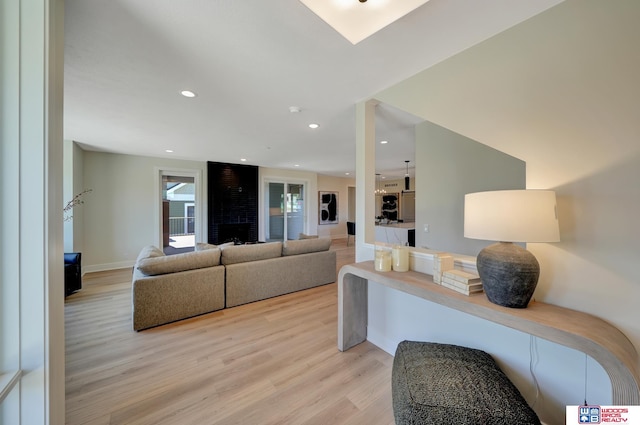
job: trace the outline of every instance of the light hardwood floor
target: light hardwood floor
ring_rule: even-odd
[[[131,269],[85,274],[82,290],[66,299],[66,423],[71,424],[329,424],[393,424],[390,383],[392,357],[367,341],[344,353],[337,350],[337,283],[331,284],[209,314],[136,333],[131,327]],[[354,246],[346,247],[346,238],[332,242],[332,249],[337,250],[338,268],[355,260]]]

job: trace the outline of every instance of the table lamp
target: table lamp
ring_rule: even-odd
[[[477,269],[487,297],[492,303],[511,308],[526,308],[536,288],[540,272],[539,263],[533,254],[512,242],[559,242],[559,229],[557,216],[555,192],[544,190],[504,190],[465,194],[464,219],[464,234],[466,238],[500,241],[481,250],[477,257]]]

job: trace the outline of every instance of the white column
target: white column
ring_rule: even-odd
[[[373,244],[375,239],[374,219],[375,211],[375,199],[374,195],[375,185],[375,108],[379,101],[372,99],[356,104],[356,239],[356,261],[368,260],[373,258],[373,251],[363,244]]]
[[[63,4],[61,0],[0,0],[0,90],[2,94],[0,109],[0,268],[0,373],[22,371],[21,378],[0,404],[0,422],[15,424],[63,424],[65,419],[64,396],[64,306],[62,216],[62,146]]]

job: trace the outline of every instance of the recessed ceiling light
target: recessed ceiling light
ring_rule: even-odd
[[[386,144],[389,142],[387,140],[384,140],[380,141],[380,144]]]
[[[309,128],[313,129],[317,129],[319,126],[319,125],[315,123],[311,123],[310,125],[309,123]]]
[[[173,153],[174,151],[170,149],[166,149],[165,152],[168,153]]]
[[[245,158],[241,158],[240,160],[241,162],[245,162],[248,160]]]
[[[180,92],[185,97],[191,98],[196,97],[196,93],[192,91],[188,90],[184,90]]]
[[[300,167],[300,165],[298,164],[294,164],[294,167]]]
[[[345,175],[350,175],[350,173],[348,172],[346,172]]]
[[[290,112],[293,113],[297,113],[301,112],[301,108],[297,106],[290,106],[289,109]]]

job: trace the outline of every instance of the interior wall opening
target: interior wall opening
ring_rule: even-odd
[[[161,211],[162,233],[162,244],[164,253],[169,255],[192,251],[195,247],[196,229],[196,185],[194,176],[163,174],[161,179],[162,191],[162,207]]]

